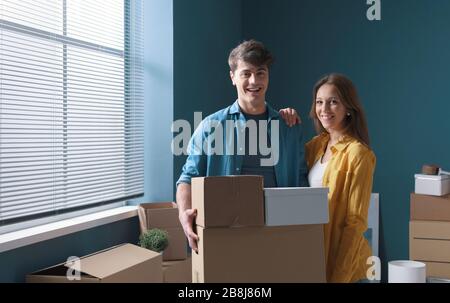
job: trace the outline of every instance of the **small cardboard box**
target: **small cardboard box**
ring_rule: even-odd
[[[410,259],[420,261],[426,263],[427,269],[427,276],[430,276],[444,278],[450,278],[450,222],[434,221],[410,221]]]
[[[294,226],[217,228],[203,228],[197,225],[197,231],[199,238],[198,247],[199,253],[192,252],[192,281],[201,283],[232,282],[276,283],[281,282],[326,282],[323,225],[292,225]]]
[[[163,253],[163,261],[176,260],[182,260],[187,258],[187,240],[180,222],[179,221],[177,204],[173,202],[162,202],[158,203],[141,203],[138,209],[141,233],[154,228],[162,229],[168,232],[169,244]]]
[[[197,209],[196,224],[205,228],[216,227],[258,226],[264,226],[263,176],[245,176],[227,176],[201,177],[193,178],[191,183],[192,197],[192,208]]]
[[[434,196],[411,193],[410,200],[410,216],[411,220],[419,220],[442,221],[450,221],[450,194],[443,196]]]
[[[427,277],[434,278],[434,279],[439,278],[450,279],[450,263],[444,262],[434,262],[420,261],[426,264],[426,273]]]
[[[410,256],[413,260],[417,260],[441,262],[450,262],[450,222],[434,221],[410,221]]]
[[[186,258],[185,260],[171,261],[167,261],[163,262],[163,283],[192,283],[192,262],[191,257]]]
[[[418,194],[441,196],[446,195],[450,193],[450,176],[446,175],[433,175],[415,174],[415,193]]]
[[[27,275],[26,280],[29,283],[68,283],[72,282],[91,283],[160,283],[163,281],[162,266],[162,258],[161,254],[130,244],[123,244],[83,257],[69,264],[63,263]]]
[[[325,224],[329,222],[328,199],[328,188],[295,187],[295,188],[264,188],[265,202],[265,226],[271,226],[294,225],[317,224]]]

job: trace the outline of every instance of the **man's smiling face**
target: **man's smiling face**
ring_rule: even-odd
[[[248,103],[254,105],[252,106],[257,106],[265,102],[265,96],[267,89],[269,81],[269,71],[266,65],[260,66],[255,66],[251,64],[241,60],[239,60],[235,71],[230,71],[230,74],[233,85],[236,86],[237,91],[239,100],[244,103]]]

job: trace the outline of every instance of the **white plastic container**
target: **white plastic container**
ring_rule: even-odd
[[[296,225],[317,224],[325,224],[329,221],[328,198],[328,188],[322,187],[313,188],[311,187],[297,187],[293,188],[264,188],[265,202],[265,226]]]
[[[442,196],[450,193],[450,176],[446,175],[433,175],[415,174],[415,194],[421,194],[438,196]]]
[[[392,261],[388,263],[388,283],[426,283],[426,264],[421,262],[406,260],[400,260],[398,261]]]

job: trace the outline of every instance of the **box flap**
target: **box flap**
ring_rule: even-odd
[[[158,202],[156,203],[144,203],[139,205],[139,216],[141,231],[142,232],[149,229],[158,228],[181,227],[178,217],[178,208],[176,203],[172,202]]]
[[[264,195],[267,196],[291,196],[312,195],[327,195],[329,190],[328,187],[297,187],[283,188],[279,187],[281,188],[264,188]]]
[[[246,175],[244,176],[217,176],[192,178],[192,207],[197,210],[196,224],[205,227],[257,226],[264,226],[263,176],[254,176]]]
[[[168,209],[177,208],[177,204],[174,202],[155,202],[151,203],[141,203],[139,206],[143,207],[145,209],[150,209],[154,210],[161,209]]]
[[[81,257],[81,271],[95,277],[102,279],[122,271],[135,265],[158,256],[161,254],[159,253],[130,244],[125,244],[85,257]]]

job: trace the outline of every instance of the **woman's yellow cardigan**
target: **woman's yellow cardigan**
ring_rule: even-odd
[[[366,272],[372,264],[368,265],[366,260],[372,255],[370,246],[363,234],[367,230],[368,212],[372,188],[373,176],[376,160],[374,153],[366,146],[351,136],[343,136],[335,145],[331,147],[332,157],[329,161],[323,177],[323,187],[329,187],[329,223],[325,225],[324,231],[327,278],[327,282],[355,282],[361,279],[366,279]],[[309,170],[322,156],[329,140],[329,133],[321,133],[306,144],[306,159]]]

